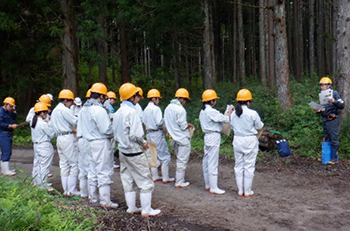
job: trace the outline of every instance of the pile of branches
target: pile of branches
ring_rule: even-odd
[[[281,139],[283,138],[281,134],[275,129],[277,128],[269,127],[264,127],[263,130],[263,132],[259,139],[259,148],[262,150],[268,150],[274,148],[276,145],[276,141]]]

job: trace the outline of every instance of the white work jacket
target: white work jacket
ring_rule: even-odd
[[[34,109],[34,107],[32,107],[29,111],[26,117],[26,122],[31,123],[31,121],[35,114]]]
[[[115,140],[119,143],[117,148],[123,153],[137,153],[142,152],[142,148],[147,142],[143,139],[144,133],[139,115],[136,110],[134,106],[131,102],[127,101],[123,101],[120,106],[116,113],[113,115],[113,119],[112,126]]]
[[[143,122],[144,124],[143,112],[142,108],[139,104],[138,102],[135,106],[135,108],[140,118],[142,124]]]
[[[55,108],[52,113],[51,118],[52,126],[55,131],[57,135],[64,134],[70,132],[74,131],[73,130],[74,125],[76,125],[77,121],[77,117],[75,116],[74,115],[72,111],[61,102],[55,107]]]
[[[55,137],[55,133],[54,130],[51,125],[51,122],[46,122],[43,118],[39,117],[38,116],[37,121],[35,128],[32,128],[31,126],[31,132],[33,144],[34,143],[50,142],[51,140],[51,139]],[[32,123],[29,124],[32,125]]]
[[[179,101],[177,99],[173,99],[169,105],[166,108],[164,112],[164,121],[167,129],[170,135],[174,141],[178,142],[182,145],[186,145],[190,143],[190,134],[188,129],[187,128],[188,125],[187,120],[187,115],[186,111]]]
[[[239,118],[236,114],[234,110],[231,115],[231,120],[230,124],[235,136],[252,136],[258,134],[257,130],[262,129],[264,125],[259,116],[257,112],[253,110],[248,108],[246,105],[242,105],[243,112]]]
[[[94,140],[105,139],[111,138],[113,136],[112,125],[108,113],[102,105],[103,104],[93,104],[95,105],[86,106],[84,105],[78,116],[77,133],[77,137],[82,137],[90,141]],[[92,100],[94,99],[89,99]]]
[[[204,133],[217,132],[221,132],[222,128],[222,123],[229,123],[229,116],[224,115],[207,103],[205,106],[205,110],[201,110],[199,117],[200,122],[202,130]]]
[[[161,130],[163,125],[164,121],[162,117],[162,112],[160,108],[152,102],[149,102],[143,113],[144,123],[146,127],[147,131],[154,131]]]

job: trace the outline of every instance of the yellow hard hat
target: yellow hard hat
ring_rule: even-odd
[[[11,97],[6,97],[3,102],[4,103],[10,104],[12,106],[17,106],[15,104],[15,100]]]
[[[58,98],[61,99],[67,99],[74,100],[74,95],[72,91],[68,89],[64,89],[60,91]]]
[[[109,98],[116,99],[117,98],[116,94],[112,91],[108,91],[110,92],[107,92],[107,97]]]
[[[190,100],[189,93],[185,88],[181,88],[177,90],[175,94],[175,97],[182,98],[186,98]]]
[[[108,94],[107,93],[107,87],[102,83],[96,83],[92,85],[91,89],[91,93],[96,93],[104,95]]]
[[[84,97],[89,98],[90,98],[91,94],[91,89],[89,89],[88,91],[87,89],[86,96]]]
[[[120,100],[123,101],[123,100],[127,100],[133,96],[138,92],[139,92],[139,88],[138,90],[136,86],[131,83],[124,83],[119,89]]]
[[[156,89],[152,89],[150,90],[149,90],[147,94],[147,98],[151,98],[155,97],[162,98],[159,91]]]
[[[49,110],[47,104],[43,102],[39,102],[35,104],[34,107],[34,111],[35,113],[44,111],[48,111]]]
[[[45,103],[49,108],[51,105],[51,100],[50,96],[47,95],[47,94],[43,94],[45,95],[40,96],[38,100],[41,102]]]
[[[142,99],[143,97],[143,92],[142,88],[138,87],[136,87],[138,90],[138,92],[141,97]]]
[[[328,77],[325,77],[321,78],[321,79],[319,83],[320,84],[332,84],[332,82],[330,78]]]
[[[237,93],[237,97],[236,100],[239,101],[247,101],[252,100],[252,96],[251,92],[247,89],[242,89]]]
[[[220,99],[219,98],[214,90],[210,89],[206,90],[205,90],[202,95],[202,102],[205,102],[216,99]]]

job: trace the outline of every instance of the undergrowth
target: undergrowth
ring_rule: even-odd
[[[316,77],[305,77],[300,82],[291,79],[290,85],[293,107],[283,112],[281,109],[275,93],[266,88],[262,87],[259,81],[254,78],[247,78],[247,82],[244,87],[228,82],[222,82],[218,83],[215,89],[220,98],[217,102],[216,108],[223,113],[227,105],[231,104],[236,105],[235,97],[240,88],[247,88],[252,92],[253,98],[251,108],[257,111],[266,126],[273,127],[280,131],[284,138],[288,141],[293,153],[303,156],[312,157],[316,157],[320,156],[321,150],[321,142],[323,138],[322,124],[321,117],[313,113],[312,109],[307,105],[311,100],[318,102],[318,94],[320,90],[318,85],[318,81]],[[191,85],[190,94],[191,100],[186,103],[187,119],[189,123],[193,123],[196,129],[191,142],[192,150],[197,151],[202,151],[204,144],[203,140],[204,134],[201,130],[198,117],[202,106],[201,97],[203,90],[200,83],[195,82]],[[341,158],[350,158],[350,119],[346,118],[342,122],[340,136],[340,152]],[[30,127],[27,125],[16,130],[13,142],[17,145],[26,146],[31,146]],[[175,90],[168,81],[161,89],[161,81],[157,86],[161,92],[162,98],[159,105],[163,111],[173,97]],[[233,154],[232,142],[233,136],[232,134],[228,137],[222,134],[222,139],[220,153],[232,158]],[[147,86],[147,82],[141,81],[145,96],[148,90],[154,86]],[[148,99],[143,99],[140,103],[143,108],[147,107]],[[141,86],[136,79],[135,84]],[[18,122],[24,121],[23,116]],[[116,110],[119,105],[115,105]]]
[[[33,187],[29,178],[21,179],[16,179],[0,176],[0,230],[90,230],[96,227],[97,217],[98,213],[92,208],[84,208],[78,205],[76,206],[71,206],[68,201],[62,200],[62,196],[53,196],[44,190]]]

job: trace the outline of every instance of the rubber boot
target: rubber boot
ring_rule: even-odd
[[[142,217],[155,216],[159,215],[161,212],[161,210],[157,209],[153,209],[151,208],[152,192],[148,192],[150,193],[140,193],[140,199],[141,203],[142,211],[141,213]]]
[[[161,168],[162,176],[162,180],[164,184],[168,184],[167,183],[175,181],[175,178],[173,178],[169,177],[169,166],[167,165],[162,164]]]
[[[217,184],[218,178],[217,174],[216,176],[209,176],[210,190],[210,194],[215,194],[220,195],[225,194],[225,191],[218,188]]]
[[[137,213],[141,213],[142,209],[137,207],[136,206],[136,192],[126,192],[125,195],[125,200],[128,207],[129,208],[125,211],[128,213],[132,214]]]
[[[246,177],[244,179],[244,196],[247,198],[252,197],[250,196],[254,195],[254,192],[251,190],[253,179],[254,178]]]
[[[68,194],[71,196],[80,196],[80,192],[78,191],[76,187],[77,187],[77,182],[78,178],[76,177],[71,176],[69,177],[68,178],[68,182],[67,180],[68,188]]]
[[[328,163],[329,165],[333,165],[338,163],[339,161],[339,159],[338,150],[334,148],[332,148],[331,151],[331,159]]]
[[[189,182],[185,182],[184,180],[185,174],[185,172],[178,172],[177,170],[176,175],[175,189],[176,187],[177,189],[189,186],[190,184]]]
[[[236,176],[236,182],[238,190],[238,196],[241,197],[245,194],[242,193],[244,193],[243,188],[244,190],[243,181],[243,177],[239,176]]]
[[[88,180],[86,179],[82,179],[79,181],[80,195],[83,198],[87,198],[88,196]]]
[[[97,192],[97,186],[88,185],[90,186],[88,186],[89,188],[89,202],[92,203],[97,203],[99,199],[99,196]]]
[[[211,189],[209,182],[209,177],[207,172],[203,172],[204,179],[205,185],[205,189],[206,191],[210,191],[210,187]]]
[[[100,204],[102,207],[107,208],[117,208],[119,205],[117,203],[113,203],[110,199],[110,185],[104,185],[99,188]]]
[[[1,171],[2,175],[8,176],[12,176],[16,174],[16,173],[17,172],[10,170],[9,166],[9,162],[8,161],[6,162],[1,162]]]
[[[64,191],[63,194],[65,197],[68,196],[69,196],[68,183],[68,177],[62,176],[61,177],[61,182],[63,190]]]
[[[149,168],[151,169],[152,177],[153,182],[156,182],[162,180],[162,176],[161,178],[158,173],[158,168],[154,167]]]

